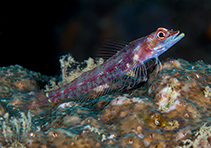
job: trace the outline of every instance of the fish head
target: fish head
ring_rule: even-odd
[[[158,28],[157,30],[149,35],[148,35],[147,39],[148,45],[148,50],[150,50],[151,51],[150,58],[156,58],[160,55],[166,51],[172,46],[175,44],[185,36],[185,34],[184,33],[180,33],[180,31],[176,31],[170,30],[163,28]]]

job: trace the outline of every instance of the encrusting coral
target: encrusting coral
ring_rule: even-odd
[[[38,74],[40,73],[31,72],[19,66],[1,67],[0,94],[1,96],[0,117],[0,143],[1,147],[59,147],[65,148],[102,147],[133,147],[137,148],[142,147],[154,148],[177,147],[211,147],[210,137],[211,138],[210,124],[211,122],[211,108],[210,110],[211,100],[210,90],[211,84],[211,66],[201,61],[190,63],[182,59],[168,59],[162,63],[162,70],[157,74],[156,69],[149,76],[149,80],[145,83],[138,86],[131,90],[113,91],[91,100],[85,104],[69,100],[51,106],[32,108],[29,111],[24,109],[23,102],[44,88],[39,84],[43,84],[52,78]],[[67,65],[75,62],[72,58],[66,56],[61,59],[62,69],[62,81],[58,82],[56,79],[51,81],[52,86],[47,88],[47,90],[53,90],[71,81],[71,77],[77,77],[82,71],[76,63],[76,68],[74,71]],[[100,62],[95,62],[90,58],[88,63],[92,63],[90,69],[96,67]],[[95,93],[99,90],[97,90],[89,93]]]

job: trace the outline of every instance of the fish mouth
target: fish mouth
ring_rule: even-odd
[[[169,39],[166,40],[166,45],[164,46],[166,51],[168,49],[171,47],[184,37],[186,35],[184,33],[180,33],[180,31],[175,31],[174,33],[172,29],[172,35],[170,35]]]
[[[172,37],[173,44],[174,43],[176,43],[184,37],[186,35],[184,33],[180,33],[180,31],[177,31]]]

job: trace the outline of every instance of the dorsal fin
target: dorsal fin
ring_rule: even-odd
[[[106,40],[108,41],[104,41],[101,46],[100,46],[96,52],[96,57],[98,58],[102,58],[106,60],[108,59],[115,54],[120,50],[126,46],[127,44],[128,46],[128,42],[117,40]]]

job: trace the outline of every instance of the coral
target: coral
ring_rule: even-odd
[[[54,78],[50,80],[50,86],[48,85],[44,86],[46,87],[46,91],[49,91],[54,90],[65,85],[65,84],[69,83],[78,77],[83,73],[89,71],[93,69],[99,65],[100,65],[105,61],[102,58],[95,60],[91,58],[80,63],[74,60],[74,58],[70,55],[69,54],[61,57],[60,61],[60,65],[62,74],[61,75],[62,81],[58,82],[58,86],[56,83]]]
[[[211,88],[208,86],[206,86],[204,92],[205,97],[211,97]]]
[[[175,105],[180,102],[176,101],[176,100],[180,94],[178,93],[180,92],[175,90],[175,86],[178,85],[179,81],[175,78],[171,78],[173,79],[169,79],[169,84],[161,90],[160,91],[155,97],[155,98],[157,101],[157,105],[159,106],[159,110],[163,112],[168,112],[173,109],[174,109]],[[149,93],[150,95],[150,91],[149,89]]]
[[[1,124],[0,143],[2,147],[58,147],[62,147],[66,148],[71,147],[127,147],[146,147],[150,148],[181,147],[210,147],[210,134],[211,112],[210,108],[211,102],[210,94],[211,80],[211,66],[201,61],[190,63],[181,59],[168,59],[162,63],[162,69],[158,74],[155,69],[149,77],[148,81],[131,90],[114,91],[91,100],[85,103],[76,102],[69,100],[53,105],[43,107],[31,108],[27,116],[23,112],[27,111],[24,107],[19,105],[41,90],[37,82],[49,79],[42,76],[34,77],[34,72],[25,71],[24,73],[30,78],[34,78],[33,84],[21,83],[28,88],[13,86],[15,87],[8,88],[13,79],[23,79],[24,74],[12,77],[5,81],[1,79],[6,89],[0,88],[0,93],[3,97],[1,101],[0,116],[2,116]],[[58,84],[56,78],[50,82],[54,85],[48,89],[54,89],[63,85],[71,75],[68,74],[69,71],[73,77],[75,72],[79,74],[83,69],[77,69],[78,65],[76,63],[76,69],[72,71],[68,65],[71,61],[75,62],[69,55],[61,60],[63,71],[61,77],[65,78]],[[11,71],[16,71],[17,67],[12,67],[2,68]],[[97,88],[94,94],[101,91],[101,88]],[[3,69],[1,73],[6,73]],[[10,112],[10,118],[8,113],[6,112]],[[90,69],[85,66],[84,68]]]
[[[23,91],[25,92],[38,90],[40,88],[39,85],[40,82],[48,81],[50,79],[45,76],[43,76],[39,73],[33,72],[26,69],[18,65],[11,66],[7,67],[1,67],[0,70],[0,78],[1,78],[0,82],[1,86],[0,89],[0,93],[1,97],[8,97],[13,94],[14,94],[15,91]]]
[[[191,148],[191,147],[195,148],[202,147],[211,147],[210,139],[211,137],[211,126],[206,126],[206,122],[195,134],[193,140],[194,138],[193,142],[191,139],[187,139],[182,141],[184,144],[184,146],[178,146],[178,148]]]
[[[28,132],[32,129],[31,116],[30,112],[28,112],[27,117],[25,115],[22,111],[21,113],[21,118],[17,118],[11,117],[13,118],[9,119],[9,113],[5,113],[4,117],[4,121],[2,123],[2,127],[1,127],[4,139],[4,140],[7,144],[7,145],[11,144],[11,147],[25,147],[25,144],[23,143],[23,139],[27,137]]]

